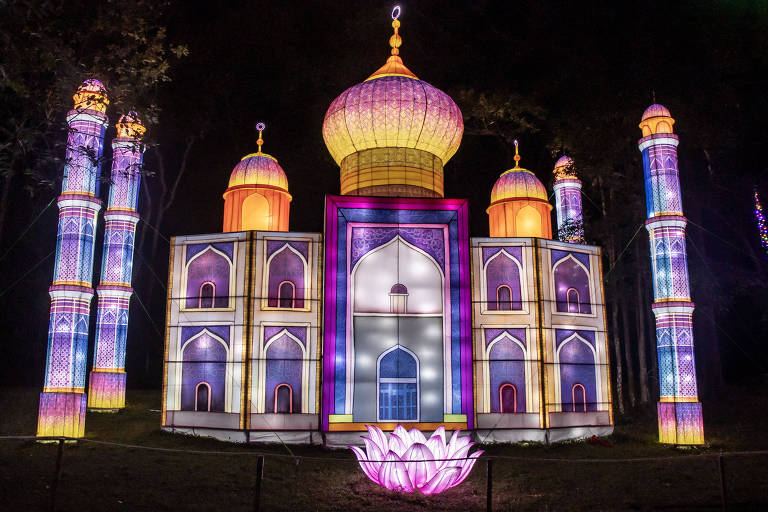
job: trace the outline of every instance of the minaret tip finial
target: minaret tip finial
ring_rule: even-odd
[[[392,26],[394,30],[394,34],[390,38],[389,42],[391,47],[391,55],[399,55],[399,48],[402,44],[402,40],[399,34],[398,30],[400,26],[399,18],[401,14],[401,7],[397,4],[393,9],[391,13],[392,20]]]
[[[515,154],[514,158],[515,162],[515,168],[519,168],[519,162],[521,158],[519,154],[519,144],[517,139],[515,139],[514,142],[515,150]]]
[[[262,137],[262,133],[265,129],[265,125],[263,122],[259,122],[256,124],[256,128],[258,132],[258,137],[257,141],[258,149],[258,153],[262,153],[262,146],[264,142]]]

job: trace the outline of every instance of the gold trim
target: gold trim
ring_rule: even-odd
[[[467,430],[467,422],[355,422],[353,423],[329,423],[328,431],[366,431],[368,425],[373,425],[378,427],[385,431],[395,430],[396,426],[401,425],[407,429],[416,428],[423,430],[432,431],[442,426],[447,430]]]
[[[698,397],[687,397],[675,396],[667,397],[669,396],[659,397],[659,403],[679,403],[683,402],[688,403],[692,403],[699,402]]]
[[[614,423],[613,401],[610,359],[609,335],[607,317],[607,309],[605,306],[605,291],[603,275],[602,251],[599,246],[597,249],[597,256],[601,296],[601,305],[603,316],[603,328],[605,335],[605,346],[604,346],[606,361],[606,367],[608,402],[609,421],[612,426]]]
[[[93,367],[92,369],[92,373],[107,373],[120,374],[124,374],[126,373],[124,368],[101,368]]]
[[[170,239],[169,262],[169,269],[167,290],[166,319],[165,346],[164,351],[162,392],[163,394],[161,412],[161,426],[166,426],[167,406],[167,383],[168,375],[169,353],[170,332],[171,320],[171,300],[173,293],[173,283],[174,261],[176,242],[175,236]]]
[[[534,238],[531,246],[533,250],[534,269],[534,273],[536,281],[535,298],[536,305],[535,322],[538,331],[537,336],[538,347],[539,385],[540,405],[539,403],[540,428],[549,428],[549,423],[548,407],[546,399],[548,388],[548,377],[545,370],[544,358],[546,354],[545,349],[543,318],[544,313],[543,309],[542,290],[542,273],[539,248],[540,239]]]

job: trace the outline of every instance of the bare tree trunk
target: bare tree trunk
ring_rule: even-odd
[[[627,387],[627,391],[630,407],[635,408],[637,400],[634,377],[634,365],[632,359],[632,344],[630,332],[630,323],[629,306],[627,298],[624,296],[620,302],[622,311],[623,335],[624,360],[626,365]]]
[[[635,246],[637,268],[635,274],[636,306],[638,337],[637,347],[638,355],[639,391],[639,396],[641,404],[647,404],[649,401],[649,387],[647,361],[647,353],[648,341],[646,319],[647,312],[646,305],[645,281],[644,277],[647,270],[643,265],[643,261],[641,255],[640,245],[638,242]]]
[[[625,414],[625,408],[623,384],[623,373],[620,340],[618,333],[618,311],[615,304],[611,307],[612,343],[614,351],[614,360],[616,363],[616,375],[614,380],[615,384],[616,405],[621,416]]]

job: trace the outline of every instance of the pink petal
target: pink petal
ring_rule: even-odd
[[[378,468],[383,460],[384,460],[385,454],[381,452],[378,446],[374,442],[367,438],[363,438],[364,442],[366,446],[367,462]]]
[[[380,428],[374,425],[365,425],[368,431],[371,439],[379,448],[382,454],[386,454],[389,450],[389,446],[386,435],[382,431]]]
[[[414,488],[409,476],[404,462],[392,451],[387,454],[385,461],[381,466],[378,477],[380,484],[391,490],[406,492],[413,492]]]
[[[437,473],[436,464],[433,460],[433,456],[426,445],[421,443],[415,443],[407,450],[402,458],[404,460],[409,476],[415,487],[419,488],[432,478]]]
[[[426,444],[426,439],[422,432],[416,428],[412,428],[409,432],[410,436],[414,443],[417,443]]]
[[[378,484],[378,476],[379,464],[373,464],[367,461],[368,457],[361,449],[355,446],[348,447],[354,452],[363,471],[369,479]]]
[[[410,435],[406,429],[400,424],[398,424],[392,433],[396,435],[407,445],[405,446],[409,446],[413,443]]]
[[[472,469],[479,456],[483,453],[483,450],[479,450],[469,455],[468,459],[464,461],[461,471],[458,477],[451,483],[450,488],[457,485],[464,481]]]
[[[389,443],[390,451],[394,452],[398,457],[402,457],[409,447],[410,444],[409,439],[403,440],[399,435],[392,433],[394,434],[390,434]]]
[[[423,494],[427,495],[440,493],[451,486],[455,479],[459,476],[460,472],[459,468],[447,468],[437,473],[430,481],[428,481],[425,485],[419,489]]]

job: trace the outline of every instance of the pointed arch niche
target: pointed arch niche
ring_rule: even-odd
[[[306,296],[310,286],[310,275],[308,262],[304,255],[287,242],[268,257],[264,268],[263,295],[262,307],[270,309],[283,309],[308,310],[310,306]]]
[[[556,383],[556,396],[560,398],[560,410],[564,412],[588,412],[600,410],[600,392],[601,388],[599,380],[600,376],[597,365],[598,360],[594,345],[577,333],[573,333],[562,341],[556,351],[557,376]]]
[[[180,409],[186,411],[199,411],[200,386],[204,384],[207,388],[207,394],[206,398],[208,405],[206,411],[213,412],[228,412],[228,407],[231,383],[230,371],[227,363],[229,359],[229,349],[226,341],[204,327],[200,332],[191,337],[183,343],[180,349],[182,364],[180,379]]]
[[[208,245],[205,249],[191,257],[185,266],[184,273],[183,288],[185,292],[184,309],[222,309],[231,307],[230,292],[234,275],[233,268],[233,263],[229,256],[211,245]],[[203,296],[203,291],[207,294],[213,291],[212,295]]]
[[[553,277],[555,304],[557,313],[582,314],[593,315],[591,285],[589,269],[570,253],[553,264]]]
[[[521,341],[508,332],[504,331],[487,344],[483,365],[487,411],[491,413],[525,413],[529,410],[528,397],[532,392],[530,371],[526,347]],[[504,392],[511,385],[514,389],[515,407],[502,406],[501,401],[504,397]]]
[[[490,257],[484,264],[482,280],[486,311],[523,311],[521,275],[523,275],[519,260],[503,249]]]
[[[288,328],[284,328],[264,341],[262,355],[259,359],[257,376],[258,386],[256,408],[259,413],[309,413],[309,356],[304,342]],[[285,402],[285,396],[289,397],[289,403]],[[306,329],[305,325],[295,327]]]

